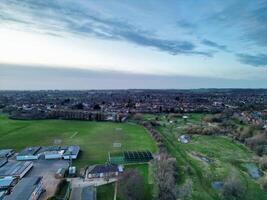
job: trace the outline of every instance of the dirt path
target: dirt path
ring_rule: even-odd
[[[72,178],[68,180],[71,181],[71,186],[74,188],[80,187],[93,186],[98,186],[108,184],[114,182],[118,181],[117,180],[116,178],[112,178],[107,182],[106,180],[99,178],[90,180],[90,181],[82,179],[83,178]]]

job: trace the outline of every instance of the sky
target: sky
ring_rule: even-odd
[[[189,0],[185,1],[179,0],[74,0],[0,0],[0,89],[90,89],[167,88],[175,89],[186,88],[267,88],[267,0]]]

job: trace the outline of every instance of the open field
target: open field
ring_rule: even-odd
[[[73,163],[79,167],[90,164],[103,163],[107,161],[107,153],[109,152],[129,150],[149,150],[155,153],[156,149],[156,146],[152,138],[145,131],[141,126],[133,124],[122,123],[100,122],[52,120],[38,120],[34,121],[16,120],[9,120],[5,115],[0,115],[0,148],[12,148],[19,151],[28,146],[45,145],[80,145],[82,151],[80,157]],[[113,143],[121,143],[121,148],[113,147]]]
[[[80,121],[52,120],[32,120],[28,121],[24,120],[10,120],[4,115],[0,115],[0,148],[12,148],[19,151],[28,146],[47,145],[72,145],[70,144],[80,145],[82,151],[77,160],[73,161],[75,166],[82,167],[89,164],[104,163],[107,161],[107,153],[128,150],[148,150],[155,152],[157,148],[153,140],[141,126],[131,123],[92,122]],[[150,186],[147,181],[148,173],[148,165],[132,165],[131,168],[136,168],[145,179],[145,191],[146,199],[150,199],[151,184]],[[113,195],[114,184],[98,187],[98,199],[105,200],[109,198],[113,199]],[[120,143],[121,147],[114,146],[114,143]]]
[[[256,167],[258,164],[258,157],[244,145],[224,136],[204,136],[194,135],[188,144],[182,144],[177,141],[177,137],[182,134],[186,134],[183,131],[183,127],[187,124],[200,124],[204,115],[205,114],[190,114],[186,124],[181,118],[177,119],[172,119],[172,123],[163,115],[157,116],[157,120],[162,126],[156,127],[163,137],[165,143],[170,154],[176,158],[177,160],[179,171],[179,181],[176,185],[181,185],[185,183],[186,179],[192,181],[193,185],[192,196],[188,199],[199,200],[213,200],[222,199],[220,192],[219,192],[212,188],[211,183],[217,181],[224,181],[229,174],[233,171],[236,171],[240,176],[242,181],[246,188],[246,192],[244,200],[252,200],[250,199],[260,200],[267,199],[267,192],[264,192],[260,187],[260,179],[252,179],[245,168],[241,166],[246,163],[255,163]],[[212,161],[208,163],[200,159],[194,155],[201,155]],[[151,120],[156,120],[151,115],[145,118]]]

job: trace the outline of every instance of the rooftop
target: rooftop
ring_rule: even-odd
[[[39,147],[28,147],[21,151],[18,155],[18,156],[33,155],[34,155],[42,148],[38,146]]]
[[[110,164],[108,165],[94,165],[90,167],[89,167],[88,171],[89,170],[88,172],[91,174],[98,173],[102,173],[115,172],[119,172],[119,169],[117,165]]]
[[[13,177],[6,177],[4,178],[0,178],[0,188],[5,188],[10,186],[14,179]]]
[[[26,177],[28,178],[23,178],[14,188],[10,195],[7,196],[3,199],[6,200],[13,200],[17,199],[22,200],[29,200],[33,192],[37,186],[40,182],[42,178],[43,177]]]
[[[28,161],[24,162],[7,162],[4,166],[0,167],[0,177],[11,176],[20,176],[20,174],[24,172],[25,169],[29,167],[29,166],[33,164],[32,163],[31,161]]]
[[[80,147],[76,145],[72,146],[69,146],[67,150],[65,151],[64,156],[71,155],[77,155],[79,153],[80,149]]]
[[[14,153],[14,150],[12,149],[1,149],[0,152],[0,157],[6,157],[11,155],[13,151]]]

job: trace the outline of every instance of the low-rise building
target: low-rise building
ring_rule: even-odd
[[[72,159],[77,159],[80,149],[80,147],[76,145],[74,146],[69,146],[67,150],[64,152],[63,157],[65,160]]]
[[[49,146],[47,147],[42,147],[40,151],[37,153],[40,155],[44,155],[44,158],[47,159],[61,159],[63,155],[67,148],[62,147],[58,146]]]
[[[30,147],[26,148],[19,153],[16,157],[17,160],[19,161],[34,160],[38,160],[39,158],[50,159],[66,159],[64,160],[73,159],[77,159],[80,149],[80,147],[76,145],[72,145],[74,146],[58,146],[38,147]]]
[[[0,200],[4,200],[3,199],[6,195],[6,191],[0,191]]]
[[[118,177],[121,172],[122,174],[123,170],[122,166],[120,166],[112,164],[108,164],[106,165],[93,165],[88,167],[86,171],[85,178],[85,179],[102,178],[111,178]]]
[[[12,156],[15,152],[13,149],[1,149],[0,152],[0,158],[7,158]]]
[[[11,176],[8,177],[0,178],[0,191],[7,190],[13,185],[15,185],[16,179]]]
[[[4,200],[38,200],[43,191],[44,191],[42,181],[42,177],[25,177],[27,178],[23,178],[17,185],[16,184],[11,193],[11,194],[4,197]]]
[[[28,147],[26,148],[19,153],[16,157],[16,159],[20,161],[31,160],[36,160],[38,159],[40,155],[39,156],[38,151],[42,148],[40,147]]]
[[[8,177],[10,176],[16,178],[21,178],[25,176],[33,166],[33,162],[29,161],[25,161],[27,162],[8,162],[1,167],[0,168],[0,178]]]

